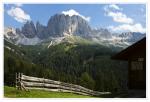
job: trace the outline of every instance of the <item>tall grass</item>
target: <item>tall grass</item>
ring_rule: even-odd
[[[14,87],[4,86],[4,97],[7,98],[95,98],[91,96],[77,95],[79,94],[70,93],[56,92],[43,91],[39,90],[30,90],[29,92],[25,91],[16,90]]]

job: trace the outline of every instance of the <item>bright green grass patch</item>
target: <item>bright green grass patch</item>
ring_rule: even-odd
[[[55,92],[44,91],[38,90],[32,90],[28,92],[24,91],[17,90],[13,87],[4,86],[4,97],[9,98],[94,98],[96,97],[88,96],[80,95],[72,93]]]

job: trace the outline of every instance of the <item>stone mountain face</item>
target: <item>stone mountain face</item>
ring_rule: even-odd
[[[31,21],[30,23],[29,21],[25,24],[24,25],[22,28],[22,31],[21,31],[23,35],[27,37],[28,38],[32,38],[36,36],[37,34],[36,33],[36,29],[34,23]]]
[[[11,43],[18,45],[18,44],[27,45],[35,45],[41,42],[41,39],[40,39],[36,36],[32,38],[29,38],[27,37],[23,34],[22,33],[19,29],[17,29],[10,27],[5,27],[4,32],[4,39]]]
[[[62,14],[57,14],[53,16],[49,19],[47,26],[45,26],[41,24],[38,22],[36,23],[36,27],[31,20],[31,22],[28,22],[23,26],[21,31],[20,32],[28,38],[32,38],[36,36],[41,39],[47,39],[49,37],[61,37],[65,35],[63,34],[77,35],[81,36],[85,36],[91,33],[92,30],[91,29],[87,21],[82,18],[79,16],[70,16]]]
[[[118,37],[124,41],[133,43],[145,37],[146,34],[142,34],[138,32],[127,32],[125,33],[121,33]]]
[[[48,31],[46,26],[44,26],[38,22],[36,24],[36,29],[37,37],[39,37],[41,39],[47,38],[49,35],[48,36]]]
[[[21,29],[15,28],[17,29],[10,29],[10,28],[5,31],[5,38],[7,38],[18,44],[29,45],[38,44],[46,41],[51,42],[51,38],[54,38],[56,42],[61,40],[59,39],[65,37],[66,34],[70,36],[79,36],[84,38],[95,42],[101,44],[109,46],[112,45],[117,46],[115,45],[128,46],[139,40],[144,37],[145,37],[146,34],[142,34],[137,32],[130,32],[118,34],[112,34],[109,30],[102,28],[97,29],[93,29],[89,26],[88,22],[81,17],[79,16],[74,15],[72,16],[61,14],[56,14],[50,18],[47,25],[45,26],[37,22],[35,26],[31,20],[30,22],[28,21]]]
[[[61,14],[57,14],[53,16],[52,16],[48,22],[47,29],[48,27],[48,33],[53,36],[63,36],[64,34],[65,33],[73,35],[85,36],[89,34],[91,31],[91,29],[87,22],[88,21],[86,21],[80,17],[78,16],[72,16]]]

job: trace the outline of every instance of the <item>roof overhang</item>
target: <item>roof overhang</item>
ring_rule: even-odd
[[[137,42],[125,49],[113,56],[110,58],[117,60],[129,60],[133,55],[134,57],[138,55],[139,57],[142,56],[140,57],[145,56],[146,56],[146,37],[144,37],[144,38]]]

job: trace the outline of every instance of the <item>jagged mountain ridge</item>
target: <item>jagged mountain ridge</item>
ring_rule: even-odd
[[[146,35],[138,32],[129,32],[118,34],[112,34],[109,30],[101,28],[99,29],[92,29],[86,20],[85,20],[79,16],[73,15],[75,16],[71,16],[62,14],[56,14],[49,19],[47,26],[40,24],[40,22],[37,22],[36,25],[31,21],[30,23],[29,21],[20,29],[16,28],[16,29],[11,28],[7,28],[5,29],[5,33],[4,35],[6,39],[16,44],[31,45],[39,44],[39,43],[49,40],[49,43],[51,43],[51,41],[55,41],[50,38],[54,38],[56,42],[57,41],[61,41],[62,40],[58,40],[56,39],[60,39],[60,37],[65,37],[65,33],[66,34],[73,36],[79,36],[94,42],[97,43],[102,44],[107,46],[112,45],[116,46],[118,45],[123,47],[124,46],[128,46],[144,37]]]
[[[16,45],[20,44],[23,45],[35,45],[41,42],[43,40],[40,39],[36,36],[32,38],[29,38],[25,36],[17,29],[15,29],[11,27],[5,27],[4,32],[4,39],[11,43],[12,43]]]
[[[22,34],[28,38],[32,38],[36,36],[40,38],[41,39],[46,39],[48,37],[57,37],[64,36],[64,33],[70,34],[74,35],[85,36],[91,33],[91,28],[86,20],[85,20],[79,16],[73,15],[75,16],[71,16],[62,14],[57,14],[53,16],[49,19],[47,26],[45,26],[41,24],[39,23],[41,22],[37,22],[35,26],[31,20],[29,23],[29,21],[25,24],[24,25],[19,31],[19,33],[21,32]]]

